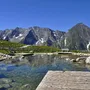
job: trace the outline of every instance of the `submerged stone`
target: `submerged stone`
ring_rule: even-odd
[[[31,86],[28,84],[26,84],[22,86],[21,89],[24,90],[30,90]]]
[[[13,80],[5,78],[1,78],[0,80],[0,84],[9,84],[13,82]]]

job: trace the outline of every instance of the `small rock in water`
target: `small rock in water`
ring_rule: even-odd
[[[85,63],[86,57],[78,57],[76,60],[76,62],[81,63]]]
[[[69,59],[71,58],[66,58],[67,61],[71,60]]]
[[[77,57],[76,62],[80,61],[80,58],[78,58]]]
[[[85,61],[86,64],[90,64],[90,57],[87,57]]]
[[[16,58],[12,60],[12,63],[16,63],[21,61],[17,58]]]
[[[71,59],[72,62],[76,62],[76,59]]]
[[[22,86],[21,89],[24,90],[30,90],[31,86],[28,84],[26,84]]]

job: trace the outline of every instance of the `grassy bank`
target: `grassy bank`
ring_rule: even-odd
[[[52,52],[56,52],[60,51],[60,49],[52,47],[46,46],[30,46],[26,48],[18,48],[20,49],[15,51],[19,53],[22,52],[27,52],[28,53],[32,51],[32,52],[39,53],[45,53]]]
[[[46,46],[34,46],[22,47],[27,45],[24,44],[16,43],[5,41],[0,40],[0,52],[5,54],[16,53],[28,53],[32,52],[41,53],[47,53],[58,52],[61,50],[58,48]]]

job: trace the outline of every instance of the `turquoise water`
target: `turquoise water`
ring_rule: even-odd
[[[56,55],[34,55],[36,56],[31,56],[25,57],[22,59],[14,61],[10,60],[5,60],[7,61],[0,62],[0,79],[3,78],[7,78],[13,80],[13,82],[9,83],[10,85],[10,87],[6,88],[2,89],[4,88],[0,89],[1,90],[35,90],[38,85],[44,76],[47,72],[49,70],[69,71],[90,71],[90,70],[89,66],[84,65],[86,64],[81,64],[73,63],[67,60],[66,57],[63,57],[59,55],[60,56]]]

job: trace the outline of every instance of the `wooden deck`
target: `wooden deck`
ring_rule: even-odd
[[[90,72],[75,71],[64,71],[66,72],[60,71],[49,71],[39,85],[36,90],[90,90]]]

